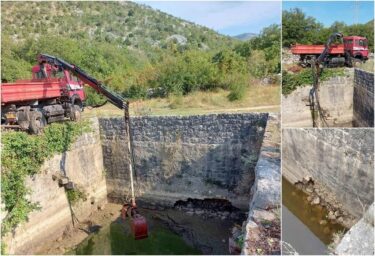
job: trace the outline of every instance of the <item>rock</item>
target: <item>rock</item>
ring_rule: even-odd
[[[320,199],[317,195],[312,201],[313,206],[314,205],[318,205],[320,203]]]
[[[302,183],[306,185],[313,179],[309,176],[306,176],[302,179]]]
[[[340,212],[339,211],[335,211],[335,216],[338,217],[340,216]]]
[[[344,221],[343,217],[340,217],[336,220],[340,223],[343,223]]]
[[[327,221],[326,220],[322,220],[318,223],[321,225],[326,225],[327,223]]]
[[[333,211],[331,211],[329,212],[327,217],[329,218],[327,219],[334,220],[336,219],[336,217]]]
[[[269,211],[263,210],[254,210],[253,213],[253,218],[256,220],[263,220],[272,221],[276,219],[276,218],[275,214]]]
[[[309,186],[310,187],[308,187],[305,189],[307,193],[312,193],[313,192],[313,188]]]

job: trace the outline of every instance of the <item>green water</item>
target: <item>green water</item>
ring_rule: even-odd
[[[283,205],[286,207],[299,219],[325,244],[327,245],[331,243],[333,234],[341,231],[345,231],[345,228],[341,225],[333,222],[327,219],[328,213],[326,209],[319,205],[311,205],[307,199],[308,195],[302,191],[298,189],[292,184],[283,177],[282,182],[282,197]],[[321,225],[320,223],[322,220],[328,222],[324,225]]]
[[[148,239],[134,240],[133,236],[131,235],[128,223],[123,223],[119,218],[118,220],[103,228],[97,233],[91,235],[86,239],[74,250],[67,254],[88,255],[118,255],[129,254],[133,255],[138,254],[162,254],[167,255],[174,254],[178,255],[185,254],[200,254],[199,251],[185,243],[183,239],[177,235],[161,225],[152,221]]]

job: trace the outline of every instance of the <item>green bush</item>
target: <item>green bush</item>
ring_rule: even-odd
[[[87,200],[87,196],[85,192],[81,189],[80,188],[76,188],[73,190],[67,190],[66,192],[68,200],[71,205],[76,205],[80,200],[85,201]]]
[[[231,80],[229,88],[230,90],[230,92],[227,97],[230,101],[234,101],[243,99],[246,93],[246,91],[248,87],[248,77],[245,75],[234,75],[233,77],[228,80]]]
[[[307,68],[302,70],[302,71],[295,74],[291,74],[285,71],[283,71],[282,82],[282,94],[287,95],[289,94],[297,88],[301,86],[312,85],[313,81],[312,72],[311,68]],[[320,81],[324,81],[332,77],[337,76],[344,76],[345,74],[344,69],[342,68],[325,68],[322,73],[320,77]]]
[[[94,107],[103,105],[107,101],[105,97],[96,92],[93,88],[85,86],[84,89],[86,97],[85,104],[86,106],[90,106]]]
[[[30,212],[39,208],[37,203],[31,202],[28,198],[29,190],[25,185],[26,176],[31,176],[37,173],[44,161],[49,157],[56,153],[60,153],[68,150],[73,141],[81,134],[90,130],[90,126],[88,122],[72,123],[74,122],[66,122],[52,124],[46,127],[43,134],[39,136],[14,131],[2,133],[2,152],[1,156],[2,166],[1,192],[2,202],[6,205],[4,210],[8,212],[1,225],[2,236],[21,223],[27,220],[27,217]]]

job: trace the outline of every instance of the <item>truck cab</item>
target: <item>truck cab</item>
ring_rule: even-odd
[[[85,98],[84,90],[83,89],[84,83],[73,74],[68,71],[69,70],[64,70],[60,67],[53,66],[47,63],[41,63],[41,64],[33,66],[32,71],[32,80],[36,81],[49,80],[56,80],[60,82],[62,90],[62,94],[72,99],[74,105],[79,105],[81,109],[83,106],[83,102]]]
[[[365,61],[368,59],[368,41],[365,37],[357,36],[348,36],[343,38],[345,52],[347,53],[353,58]]]

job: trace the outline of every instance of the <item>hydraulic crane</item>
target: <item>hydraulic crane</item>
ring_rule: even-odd
[[[326,43],[323,51],[318,57],[311,60],[311,65],[313,82],[312,87],[309,94],[309,104],[311,112],[313,123],[313,127],[320,127],[324,126],[328,127],[327,118],[324,112],[321,107],[320,102],[319,94],[320,90],[319,79],[323,71],[324,65],[329,54],[330,49],[332,44],[335,40],[342,40],[343,36],[341,33],[333,33],[329,38]]]
[[[112,91],[101,82],[89,75],[77,66],[69,63],[59,58],[46,54],[39,54],[37,58],[39,64],[33,67],[33,79],[29,80],[20,80],[13,83],[5,83],[1,85],[2,89],[2,104],[5,109],[5,113],[2,119],[6,124],[11,124],[15,123],[33,133],[39,133],[45,124],[46,119],[48,123],[56,121],[62,121],[67,115],[72,120],[78,120],[79,113],[83,107],[82,103],[85,98],[83,91],[83,83],[95,89],[99,93],[103,95],[114,105],[120,109],[124,110],[125,131],[128,139],[127,148],[129,156],[129,172],[131,188],[131,202],[125,202],[121,217],[125,218],[130,212],[131,222],[131,226],[135,239],[142,239],[148,237],[148,232],[146,219],[138,213],[135,199],[133,175],[133,154],[131,142],[131,134],[129,112],[129,103],[120,95]],[[71,79],[75,77],[79,79]]]

